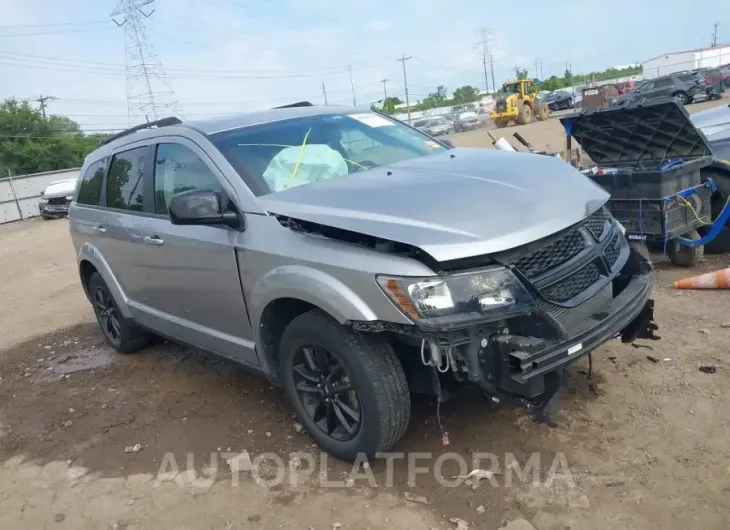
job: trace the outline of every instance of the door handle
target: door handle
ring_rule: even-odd
[[[102,225],[97,225],[92,229],[97,232],[101,234],[106,233],[106,228]]]
[[[159,236],[155,235],[153,236],[146,236],[143,238],[144,242],[150,244],[159,246],[164,244],[164,242]]]

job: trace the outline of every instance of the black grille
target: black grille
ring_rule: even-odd
[[[533,278],[570,260],[582,251],[586,246],[586,242],[579,230],[572,230],[562,237],[531,253],[519,259],[515,264],[515,268],[528,278]]]
[[[588,229],[594,236],[599,241],[603,233],[608,216],[605,209],[601,208],[589,217],[586,222],[586,226]]]
[[[566,302],[584,291],[602,277],[599,269],[593,262],[586,266],[575,273],[560,281],[546,288],[541,291],[542,295],[548,300],[556,302]]]
[[[51,205],[64,205],[68,204],[68,200],[64,197],[54,197],[56,198],[52,198],[48,199],[48,204]]]
[[[607,246],[605,250],[604,255],[610,267],[614,265],[619,256],[621,248],[618,244],[619,236],[617,232]]]
[[[587,320],[604,310],[613,301],[613,288],[611,282],[597,294],[576,307],[570,308],[555,305],[538,299],[538,305],[540,309],[555,320],[560,326],[566,330],[582,325]]]

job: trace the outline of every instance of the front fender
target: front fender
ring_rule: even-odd
[[[291,298],[307,302],[325,311],[341,324],[350,321],[370,321],[377,320],[376,314],[366,302],[343,282],[324,272],[300,265],[284,265],[271,270],[258,281],[251,291],[249,303],[253,330],[258,335],[261,315],[268,304],[278,299]]]
[[[118,307],[123,316],[131,319],[132,317],[129,307],[129,299],[124,292],[116,278],[112,272],[110,267],[99,250],[92,244],[86,242],[80,247],[77,258],[77,262],[80,272],[82,262],[87,261],[97,270],[104,280]],[[87,290],[86,285],[82,285],[88,298],[91,300],[90,294]]]

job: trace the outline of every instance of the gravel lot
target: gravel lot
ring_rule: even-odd
[[[585,362],[576,364],[555,428],[535,424],[525,409],[489,404],[476,392],[466,392],[441,408],[451,444],[443,449],[434,419],[435,403],[416,397],[409,432],[393,451],[433,453],[434,459],[448,450],[470,462],[474,453],[489,452],[497,458],[500,475],[473,486],[444,487],[430,471],[410,485],[403,461],[396,463],[391,486],[384,461],[370,466],[376,486],[363,479],[344,481],[353,466],[321,458],[308,437],[299,431],[283,393],[230,363],[192,349],[162,342],[137,355],[115,355],[104,343],[79,285],[66,220],[29,222],[0,227],[0,297],[5,301],[0,312],[0,462],[0,528],[155,528],[287,528],[316,529],[347,528],[457,528],[450,518],[464,519],[471,528],[493,529],[522,517],[538,530],[591,529],[727,529],[730,525],[729,373],[730,301],[727,291],[687,292],[673,290],[670,283],[688,273],[661,263],[654,295],[662,340],[636,349],[613,341],[593,354],[596,393],[589,391]],[[274,466],[260,465],[258,479],[245,471],[234,486],[230,469],[221,461],[215,483],[196,481],[191,473],[174,474],[169,458],[184,472],[188,453],[198,476],[211,473],[211,454],[244,450],[252,456],[271,451],[285,458],[299,450],[314,455],[318,471],[308,476],[295,466],[288,474],[302,479],[273,485]],[[505,129],[505,134],[519,131],[535,145],[560,148],[562,139],[558,120]],[[453,136],[458,145],[486,146],[487,140],[483,130]],[[728,266],[729,256],[711,256],[691,273]],[[453,457],[439,470],[447,479],[462,473]],[[539,459],[538,475],[521,477],[514,473]],[[548,471],[558,463],[564,474],[556,478]],[[435,468],[435,460],[423,459],[418,465]],[[715,366],[716,373],[702,373],[699,366]],[[329,487],[325,480],[345,482],[338,487]],[[512,454],[518,468],[505,465]]]

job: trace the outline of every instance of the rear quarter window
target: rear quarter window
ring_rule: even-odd
[[[107,159],[105,158],[91,164],[87,169],[82,177],[76,202],[79,204],[100,206],[102,186],[106,168]]]

